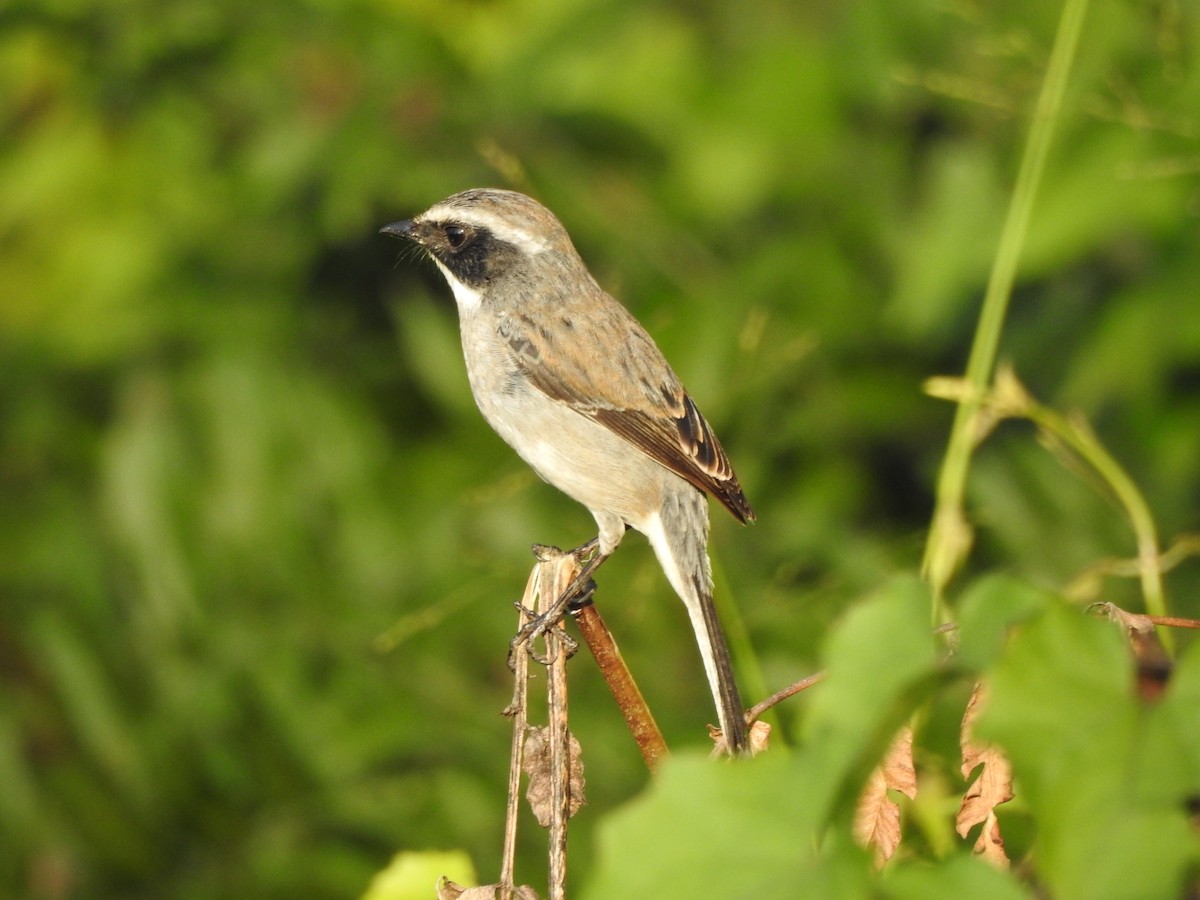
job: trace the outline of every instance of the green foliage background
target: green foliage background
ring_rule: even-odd
[[[533,541],[575,545],[593,534],[588,514],[537,481],[477,417],[461,366],[453,307],[438,274],[374,232],[462,188],[493,183],[531,191],[561,216],[599,279],[646,323],[724,440],[761,521],[746,531],[714,510],[714,560],[756,654],[739,665],[772,690],[816,669],[829,624],[896,573],[917,568],[952,409],[921,394],[925,377],[960,373],[1059,10],[1041,2],[637,3],[620,0],[257,2],[11,0],[0,13],[0,886],[13,897],[355,897],[397,849],[467,848],[486,879],[498,854],[507,745],[505,652]],[[1197,10],[1177,0],[1093,4],[1034,220],[1003,351],[1042,400],[1083,411],[1146,493],[1165,537],[1196,529],[1200,482],[1200,76]],[[1121,514],[1014,425],[985,444],[972,470],[973,574],[1000,568],[1054,592],[1095,559],[1134,553]],[[684,617],[643,541],[632,538],[602,573],[599,599],[673,746],[703,746],[710,705]],[[590,876],[595,822],[646,786],[641,764],[587,662],[574,663],[574,726],[586,750],[592,808],[577,821],[572,872]],[[1200,614],[1194,562],[1167,577],[1176,613]],[[800,735],[805,699],[784,709],[781,736]],[[1102,596],[1137,609],[1136,585],[1112,582]],[[541,839],[527,831],[522,854],[536,868]]]

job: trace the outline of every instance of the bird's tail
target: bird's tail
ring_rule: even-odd
[[[668,579],[685,604],[694,630],[725,740],[731,753],[737,755],[748,751],[748,740],[743,708],[733,672],[728,644],[719,620],[713,598],[711,568],[707,554],[708,514],[706,497],[688,484],[667,495],[657,520],[647,531],[647,536]]]

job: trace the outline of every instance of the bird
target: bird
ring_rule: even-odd
[[[712,429],[649,334],[633,315],[596,282],[558,218],[538,201],[518,191],[478,188],[456,193],[410,219],[385,224],[380,233],[412,242],[429,256],[445,278],[457,305],[463,352],[471,391],[484,420],[542,479],[589,509],[599,530],[587,574],[613,553],[630,527],[646,536],[672,588],[686,605],[727,748],[733,756],[748,752],[747,728],[727,642],[714,603],[708,543],[708,494],[745,525],[756,518],[725,452]]]

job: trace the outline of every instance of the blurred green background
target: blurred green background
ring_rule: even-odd
[[[723,592],[736,599],[769,689],[810,673],[828,622],[891,574],[918,566],[952,408],[921,393],[925,377],[960,372],[1060,9],[1044,2],[638,3],[621,0],[258,2],[11,0],[0,12],[0,894],[34,898],[356,897],[397,849],[466,848],[488,881],[498,860],[508,742],[505,654],[534,541],[574,546],[594,534],[588,513],[539,482],[482,422],[466,388],[451,298],[436,271],[375,231],[465,187],[500,184],[533,193],[561,217],[600,281],[642,318],[722,437],[760,520],[745,530],[714,507],[713,554]],[[1009,317],[1004,353],[1043,401],[1082,410],[1145,491],[1166,542],[1200,524],[1200,76],[1197,8],[1167,0],[1093,5]],[[983,447],[972,472],[973,572],[1004,568],[1058,590],[1094,559],[1134,554],[1121,514],[1034,442],[1030,428],[1007,425]],[[642,539],[633,536],[601,573],[599,601],[673,746],[701,746],[713,712],[683,612]],[[573,664],[573,725],[585,748],[592,810],[576,821],[576,847],[586,848],[596,818],[642,788],[646,774],[588,660]],[[1200,613],[1194,562],[1167,577],[1176,613]],[[1109,583],[1102,597],[1138,608],[1133,584]],[[542,838],[526,830],[522,850],[536,866]]]

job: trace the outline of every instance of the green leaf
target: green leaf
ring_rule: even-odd
[[[1146,740],[1147,712],[1134,697],[1130,656],[1116,627],[1064,606],[1051,606],[1014,639],[991,675],[991,703],[979,722],[978,735],[1001,744],[1013,764],[1017,790],[1034,818],[1037,830],[1033,854],[1037,875],[1054,897],[1088,897],[1097,900],[1179,896],[1184,869],[1196,851],[1184,811],[1184,796],[1147,798],[1130,789],[1146,755],[1158,753]]]
[[[427,900],[435,895],[435,886],[443,876],[461,885],[468,886],[474,885],[476,880],[475,870],[468,855],[462,851],[399,852],[384,869],[375,875],[361,900]]]
[[[1200,643],[1194,643],[1172,671],[1166,691],[1159,703],[1148,711],[1142,738],[1141,766],[1136,774],[1134,789],[1139,797],[1149,802],[1174,803],[1181,797],[1200,797],[1200,701]]]
[[[891,900],[961,900],[966,897],[975,900],[1027,900],[1032,895],[1019,885],[1011,874],[968,856],[958,854],[935,865],[925,862],[903,864],[887,870],[883,881],[884,895]]]
[[[693,755],[675,756],[663,768],[649,792],[607,819],[600,828],[597,873],[582,895],[587,898],[638,897],[675,898],[754,896],[760,898],[804,896],[816,869],[813,834],[802,826],[808,806],[818,801],[817,785],[803,779],[796,764],[781,754],[772,754],[732,765]],[[860,889],[866,873],[865,856],[857,879]]]
[[[929,625],[930,600],[927,587],[915,578],[905,577],[896,579],[868,601],[854,608],[832,632],[826,649],[827,677],[814,694],[804,729],[807,762],[821,799],[820,807],[809,811],[816,816],[832,815],[839,791],[856,791],[868,771],[873,767],[897,730],[917,704],[915,688],[933,673],[937,653]]]
[[[1000,654],[1011,631],[1017,625],[1026,621],[1043,609],[1052,595],[1010,575],[994,574],[980,579],[967,590],[961,602],[958,618],[958,660],[967,668],[981,670],[992,664]]]
[[[804,746],[790,759],[777,752],[731,765],[690,757],[672,758],[648,793],[610,817],[600,826],[600,857],[596,875],[585,897],[728,897],[867,896],[872,869],[869,856],[850,841],[848,821],[863,777],[916,702],[915,689],[932,673],[936,657],[928,626],[929,597],[917,579],[900,579],[852,610],[836,629],[827,647],[829,678],[814,689]]]

